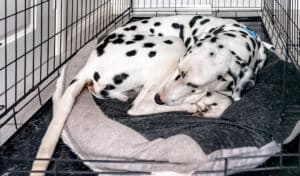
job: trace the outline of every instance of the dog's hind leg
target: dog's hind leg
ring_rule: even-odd
[[[64,86],[63,81],[64,74],[63,72],[57,82],[57,87],[54,94],[53,99],[53,117],[43,138],[40,146],[36,156],[37,160],[33,161],[32,171],[33,171],[31,175],[37,176],[41,176],[45,175],[45,171],[49,164],[49,160],[52,156],[55,148],[58,141],[64,125],[70,112],[71,112],[75,99],[80,93],[82,89],[83,89],[87,82],[85,79],[78,77],[74,83],[69,86],[66,90],[64,94],[62,94],[64,88],[61,86]]]

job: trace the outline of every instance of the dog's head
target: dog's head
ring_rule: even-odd
[[[212,89],[216,90],[214,86],[219,86],[218,84],[221,76],[226,74],[229,66],[231,57],[228,52],[223,49],[217,47],[213,44],[209,42],[204,42],[189,49],[184,57],[180,59],[177,69],[172,77],[166,82],[161,91],[156,94],[155,99],[156,103],[160,104],[175,105],[180,104],[188,97],[193,94],[196,94],[204,91],[208,91]]]

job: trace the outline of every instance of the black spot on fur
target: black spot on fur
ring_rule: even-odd
[[[229,69],[227,72],[230,77],[232,78],[234,85],[236,85],[237,81],[237,76]]]
[[[248,59],[248,66],[250,64],[252,60],[252,56],[250,55]]]
[[[186,47],[189,46],[190,42],[191,42],[191,38],[190,37],[186,39],[188,40],[185,41],[185,45]]]
[[[224,31],[224,29],[223,28],[219,28],[212,33],[215,35],[216,35]]]
[[[256,60],[256,61],[253,68],[254,72],[257,73],[258,69],[258,65],[263,61],[261,60]]]
[[[241,25],[237,24],[233,24],[233,26],[237,27],[241,27]]]
[[[188,51],[190,51],[192,47],[193,46],[189,46],[187,50]]]
[[[111,34],[105,39],[110,40],[116,38],[117,35],[114,33]]]
[[[120,75],[123,80],[127,79],[129,75],[125,73],[123,73]]]
[[[213,43],[215,43],[216,42],[218,38],[217,37],[213,37],[213,39],[212,37],[210,41]]]
[[[250,40],[252,44],[254,50],[256,47],[256,43],[252,37],[251,36]]]
[[[240,33],[246,36],[249,34],[243,31],[239,31]]]
[[[232,81],[228,84],[226,89],[230,91],[233,91],[233,82]]]
[[[243,34],[241,35],[243,38],[247,38],[247,36]]]
[[[193,36],[196,35],[197,31],[198,33],[198,29],[197,28],[193,30],[192,33]]]
[[[190,28],[192,28],[195,24],[197,20],[202,19],[202,16],[194,16],[189,23]]]
[[[126,31],[133,31],[137,29],[137,26],[134,25],[126,28],[123,29]]]
[[[211,92],[207,92],[206,95],[208,97],[209,97],[213,94]]]
[[[159,33],[158,36],[163,36],[163,34],[161,33]]]
[[[155,46],[155,44],[153,43],[147,42],[149,43],[144,43],[144,47],[147,48],[151,48]]]
[[[208,33],[209,33],[213,32],[216,28],[211,28]]]
[[[259,49],[261,46],[261,42],[259,41],[257,43]]]
[[[100,76],[98,72],[94,72],[93,77],[93,79],[97,82],[100,78]]]
[[[149,32],[150,30],[150,34],[151,32],[152,34],[156,31],[152,28],[150,28]]]
[[[104,89],[105,90],[111,90],[115,89],[115,86],[111,84],[107,84]]]
[[[235,38],[237,36],[234,34],[228,33],[224,33],[224,35]]]
[[[179,36],[184,42],[184,26],[180,24],[176,23],[172,23],[172,27],[176,29],[177,29],[181,30],[179,32]]]
[[[223,47],[224,49],[224,45],[220,44],[219,46],[218,44],[218,48],[222,49]]]
[[[246,47],[249,52],[251,51],[250,45],[247,43],[246,42]]]
[[[144,35],[136,34],[138,35],[135,35],[133,40],[138,41],[143,40],[144,39]]]
[[[166,40],[166,41],[163,42],[167,44],[172,44],[174,42],[170,40]]]
[[[123,74],[115,75],[113,79],[113,80],[115,84],[120,84],[126,79],[130,76],[129,75],[125,73],[121,73]]]
[[[134,41],[126,41],[125,43],[128,45],[135,43]]]
[[[199,47],[203,44],[200,42],[195,46]]]
[[[191,93],[195,93],[195,92],[194,88],[191,92]]]
[[[189,82],[188,84],[187,82],[187,86],[194,88],[198,88],[199,86],[195,84]]]
[[[109,94],[107,91],[103,90],[99,93],[105,98],[107,98]]]
[[[210,56],[214,56],[216,54],[214,52],[210,52]]]
[[[230,51],[232,55],[236,55],[236,53],[234,51]]]
[[[117,36],[118,38],[122,38],[126,35],[122,34],[118,34]]]
[[[180,28],[180,24],[176,23],[172,23],[172,27],[176,29],[179,29]]]
[[[236,55],[237,60],[242,61],[244,61],[240,58],[242,57]]]
[[[121,38],[118,38],[111,43],[115,44],[121,44],[125,41]]]
[[[156,22],[155,21],[154,26],[156,26],[156,27],[161,25],[161,23],[160,22]]]
[[[201,21],[200,24],[203,25],[209,22],[211,20],[207,19],[205,19]]]
[[[175,79],[176,82],[181,76],[182,75],[177,75]]]
[[[151,59],[153,57],[156,56],[156,51],[150,51],[148,55]]]
[[[244,72],[242,71],[240,71],[239,74],[239,78],[242,78],[244,76]]]
[[[97,51],[98,56],[100,56],[104,54],[104,50],[107,45],[109,41],[108,40],[104,40],[104,42],[102,44],[98,45],[96,49]]]
[[[77,80],[78,79],[74,79],[70,82],[69,86],[76,82]]]
[[[226,80],[223,76],[219,75],[218,75],[217,79],[222,81],[226,81]]]
[[[145,24],[148,23],[148,20],[144,20],[140,22],[143,23]]]
[[[137,51],[136,50],[132,50],[130,51],[129,51],[125,54],[129,57],[133,57],[132,56],[136,55]]]

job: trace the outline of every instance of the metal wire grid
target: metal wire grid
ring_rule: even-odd
[[[157,7],[161,1],[155,0],[146,1],[138,0],[129,1],[105,0],[38,0],[32,1],[24,0],[25,4],[20,10],[17,4],[21,1],[15,0],[15,7],[13,12],[9,14],[8,7],[8,0],[3,0],[4,14],[0,15],[0,27],[4,32],[4,39],[0,44],[1,58],[4,58],[4,64],[0,65],[0,71],[4,76],[4,88],[0,89],[0,95],[4,100],[4,104],[0,106],[0,119],[10,111],[13,111],[12,115],[0,125],[0,130],[17,112],[14,108],[34,90],[42,91],[39,86],[53,75],[59,68],[63,64],[73,57],[82,47],[101,33],[109,30],[108,26],[113,25],[131,15],[135,10],[148,8],[145,4],[150,2],[150,7]],[[282,50],[295,65],[299,70],[299,14],[297,10],[300,3],[296,0],[265,0],[264,3],[255,0],[254,10],[261,9],[263,21],[269,30],[273,30],[273,41],[276,47]],[[175,7],[177,9],[197,6],[197,4],[211,4],[215,12],[223,11],[226,8],[230,9],[238,7],[240,0],[189,0],[173,1],[169,0],[168,3],[163,3],[162,8]],[[267,167],[243,170],[251,172],[256,171],[260,171],[290,169],[295,169],[300,167],[300,154],[278,154],[272,157],[279,158],[279,164],[273,167]],[[228,163],[234,159],[244,159],[256,157],[271,157],[257,155],[257,156],[226,158],[220,158],[224,163],[224,170],[214,171],[199,171],[195,173],[224,173],[224,175],[235,171],[228,168]],[[28,33],[27,22],[32,21],[35,28],[31,37],[24,36],[23,40],[19,39],[19,23],[24,24],[23,31],[24,35]],[[12,51],[9,47],[9,34],[8,29],[11,20],[14,27],[13,29],[14,45]],[[47,171],[47,173],[57,174],[59,173],[83,175],[93,173],[80,171],[56,171]],[[1,161],[8,169],[10,164],[21,160],[29,162],[33,160],[27,159],[16,159],[2,158]],[[284,166],[283,158],[290,157],[298,158],[298,164],[291,166]],[[23,68],[20,79],[19,74],[13,74],[11,81],[7,79],[10,75],[9,68],[12,67],[16,70]],[[85,162],[78,160],[61,160],[51,159],[56,166],[63,162]],[[122,172],[120,173],[126,175],[143,174],[147,175],[151,173],[129,172]],[[246,9],[252,8],[250,2],[243,1],[243,7]],[[31,171],[8,171],[11,173],[28,173]],[[127,163],[144,162],[148,163],[152,161],[124,161]],[[14,96],[10,97],[9,90],[14,90]],[[22,90],[22,95],[17,94],[20,86]],[[121,174],[118,172],[104,172],[111,174]],[[112,162],[110,161],[88,161],[91,162]],[[55,80],[55,75],[48,84]],[[9,86],[9,81],[14,82]],[[12,104],[7,102],[12,99]],[[50,16],[55,16],[51,20]],[[19,43],[24,43],[21,47]],[[21,59],[23,64],[19,64]],[[26,66],[31,64],[31,68]],[[22,82],[23,86],[18,85]],[[125,162],[123,161],[113,161],[116,162]],[[53,6],[53,12],[50,11]],[[31,58],[32,62],[28,62]],[[26,102],[22,108],[26,106]],[[172,2],[175,3],[173,7]]]
[[[34,98],[38,97],[41,105],[43,104],[40,96],[42,91],[48,87],[58,76],[57,71],[60,67],[74,56],[78,50],[79,50],[101,33],[106,32],[113,26],[120,21],[124,23],[125,16],[129,16],[130,8],[129,0],[20,0],[0,0],[0,7],[0,87],[0,129],[13,119],[16,130],[19,126],[16,118],[16,114],[25,108]],[[38,92],[32,97],[31,94],[36,91]]]
[[[257,174],[261,172],[268,173],[276,171],[296,171],[292,173],[300,173],[300,154],[284,154],[280,153],[275,155],[269,155],[235,156],[233,157],[219,158],[214,161],[222,161],[223,165],[223,169],[194,171],[193,175],[201,174],[222,174],[225,176],[230,175],[234,173],[248,173]],[[164,161],[137,160],[90,160],[68,159],[39,159],[44,161],[47,160],[51,161],[53,164],[53,169],[45,171],[18,170],[12,169],[14,164],[19,163],[27,163],[30,167],[30,165],[34,159],[22,158],[0,158],[0,163],[2,166],[2,174],[10,174],[19,175],[33,173],[44,173],[52,175],[59,175],[63,174],[70,175],[94,175],[98,174],[121,175],[151,175],[151,172],[131,171],[115,171],[111,170],[99,171],[68,170],[63,170],[58,167],[65,163],[71,164],[88,163],[94,163],[119,164],[117,165],[126,164],[135,164],[144,165],[151,164],[168,165],[172,164],[177,165],[180,163],[171,163]],[[257,159],[268,158],[273,156],[274,163],[267,165],[263,165],[257,168],[247,168],[243,169],[239,168],[229,168],[231,161],[253,159]],[[292,160],[296,161],[291,164],[286,161]]]
[[[242,15],[245,16],[259,16],[259,12],[261,12],[263,0],[134,0],[132,5],[133,11],[133,15],[140,16],[156,15],[156,16],[160,15],[173,14],[212,14],[216,16],[219,14],[222,14],[219,16],[233,16],[237,17]],[[238,13],[242,11],[244,13]]]

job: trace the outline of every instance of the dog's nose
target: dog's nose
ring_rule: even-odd
[[[162,102],[162,101],[159,94],[157,93],[154,98],[155,102],[160,105],[164,105],[166,103]]]

